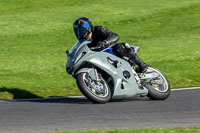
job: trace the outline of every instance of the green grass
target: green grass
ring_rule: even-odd
[[[65,72],[65,65],[67,58],[64,51],[71,48],[76,41],[72,28],[72,24],[76,18],[83,16],[87,16],[93,21],[94,25],[104,25],[104,26],[120,35],[120,42],[127,42],[131,44],[141,46],[141,51],[139,54],[145,62],[158,68],[165,73],[171,84],[172,88],[200,86],[200,1],[198,0],[133,0],[127,0],[121,1],[117,0],[85,0],[81,1],[77,0],[33,0],[0,0],[0,90],[0,99],[26,98],[31,97],[69,96],[76,95],[81,95],[73,78]]]
[[[200,128],[194,127],[187,127],[183,128],[183,127],[181,128],[168,128],[164,129],[160,128],[154,128],[138,129],[134,129],[136,130],[130,129],[126,129],[122,130],[124,129],[116,130],[118,129],[108,130],[97,130],[81,131],[64,131],[50,132],[53,133],[200,133]]]

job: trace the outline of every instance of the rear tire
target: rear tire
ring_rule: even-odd
[[[156,79],[152,79],[148,82],[144,82],[144,86],[148,89],[148,95],[147,95],[150,99],[155,100],[163,100],[167,99],[170,95],[171,90],[169,82],[165,75],[159,70],[157,68],[150,66],[146,69],[148,70],[144,73],[149,73],[154,72],[158,74],[159,75]]]
[[[109,87],[106,81],[101,77],[100,76],[100,81],[96,82],[94,80],[93,82],[91,78],[90,78],[88,73],[81,73],[76,76],[76,80],[78,87],[83,94],[91,101],[94,103],[104,103],[108,102],[111,98],[111,92]]]

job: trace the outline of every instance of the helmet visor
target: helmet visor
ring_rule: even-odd
[[[78,39],[79,39],[85,36],[88,31],[89,31],[89,27],[90,27],[88,23],[86,23],[83,25],[75,26],[74,29],[75,34]]]

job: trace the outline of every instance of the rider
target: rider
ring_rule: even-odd
[[[90,19],[86,17],[80,17],[82,18],[78,18],[73,24],[73,26],[75,34],[78,39],[78,40],[87,39],[91,39],[92,41],[92,43],[88,46],[91,47],[98,46],[102,48],[106,48],[107,47],[111,44],[116,43],[119,39],[119,35],[107,29],[103,26],[94,26],[93,28],[93,25]],[[130,62],[133,62],[139,66],[139,69],[137,69],[137,72],[143,72],[147,68],[147,64],[143,62],[143,60],[138,57],[138,56],[130,46],[128,43],[117,43],[113,48],[114,51],[117,56],[122,57],[128,57]]]

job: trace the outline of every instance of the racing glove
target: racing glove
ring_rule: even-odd
[[[109,44],[105,41],[100,41],[99,43],[98,41],[98,46],[104,49],[105,48],[109,47]]]

